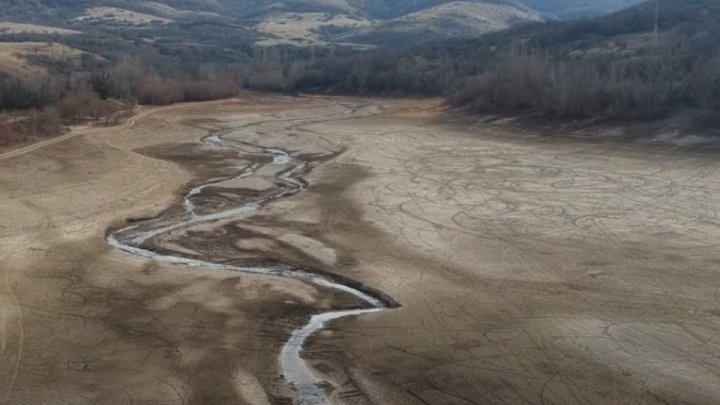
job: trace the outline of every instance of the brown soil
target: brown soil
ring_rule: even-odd
[[[210,129],[231,128],[230,139],[287,150],[309,162],[307,190],[266,205],[250,216],[201,225],[153,241],[156,248],[248,263],[282,263],[351,279],[398,301],[400,308],[337,322],[313,338],[305,354],[337,403],[428,404],[648,404],[675,403],[714,404],[720,400],[720,322],[717,202],[720,197],[720,165],[711,156],[608,142],[590,144],[578,139],[523,136],[480,125],[470,130],[448,124],[437,101],[265,97],[250,95],[241,100],[179,106],[143,114],[124,127],[80,133],[0,158],[0,404],[171,404],[292,403],[293,393],[280,374],[277,354],[291,331],[303,324],[310,313],[359,305],[357,301],[301,282],[275,277],[193,269],[146,261],[109,247],[104,239],[108,229],[173,213],[190,187],[212,179],[223,179],[253,158],[229,155],[198,144]],[[228,206],[266,193],[277,174],[265,169],[248,182],[213,188],[197,207]]]

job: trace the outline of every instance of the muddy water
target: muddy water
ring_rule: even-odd
[[[158,253],[149,246],[155,238],[202,223],[210,223],[226,219],[240,218],[260,209],[263,204],[300,192],[306,185],[302,177],[307,169],[307,163],[278,148],[265,148],[224,138],[222,133],[214,133],[202,140],[208,146],[234,151],[240,155],[267,157],[271,164],[285,166],[277,177],[274,191],[263,199],[209,212],[199,212],[195,201],[201,198],[208,187],[252,177],[262,165],[258,163],[251,164],[239,171],[236,176],[200,185],[190,190],[184,198],[182,215],[176,215],[144,221],[110,233],[107,238],[109,244],[130,254],[166,263],[214,270],[244,272],[297,279],[324,288],[332,289],[352,295],[367,303],[367,308],[328,312],[314,315],[304,327],[295,330],[281,351],[280,361],[285,379],[297,390],[297,404],[325,404],[330,402],[328,396],[319,386],[321,382],[312,372],[300,355],[308,338],[334,320],[381,311],[388,307],[383,300],[361,290],[323,276],[305,271],[282,268],[239,266],[213,262],[209,257],[189,257],[181,253],[170,252]]]

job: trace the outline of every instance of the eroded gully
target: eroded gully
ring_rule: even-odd
[[[319,385],[321,381],[315,376],[301,356],[304,345],[308,338],[331,322],[339,319],[382,311],[390,305],[377,294],[354,287],[325,275],[287,267],[246,266],[216,262],[206,257],[193,257],[177,252],[158,252],[150,246],[153,239],[200,224],[210,223],[247,216],[269,202],[301,192],[306,186],[303,176],[307,171],[309,164],[281,149],[262,147],[230,139],[225,139],[223,132],[216,132],[203,139],[203,143],[211,147],[234,151],[241,157],[247,155],[267,157],[275,165],[284,166],[275,179],[275,186],[270,194],[261,199],[209,212],[198,212],[195,202],[207,188],[220,183],[248,178],[254,175],[261,165],[257,163],[249,164],[234,177],[206,183],[191,189],[184,197],[182,216],[174,215],[170,218],[157,218],[136,223],[108,234],[107,240],[112,246],[133,255],[164,263],[205,269],[259,274],[295,279],[324,288],[337,290],[354,296],[368,304],[366,308],[327,312],[316,314],[302,327],[294,331],[282,349],[279,359],[284,377],[296,390],[296,404],[309,405],[330,403],[329,397]]]

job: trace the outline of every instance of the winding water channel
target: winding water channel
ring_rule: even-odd
[[[308,323],[293,332],[280,353],[280,362],[285,379],[297,390],[297,403],[304,405],[326,404],[330,402],[328,396],[319,386],[320,380],[315,376],[301,356],[305,341],[329,322],[343,318],[381,311],[389,307],[382,298],[326,276],[285,266],[281,268],[245,266],[216,262],[206,257],[196,257],[178,252],[159,252],[152,248],[151,242],[156,238],[200,224],[216,222],[222,220],[240,218],[260,209],[264,204],[302,191],[307,186],[302,177],[306,172],[309,164],[278,148],[266,148],[226,138],[227,132],[216,132],[203,139],[203,143],[211,147],[232,151],[240,156],[267,157],[275,165],[285,166],[276,174],[274,190],[259,199],[216,210],[198,210],[195,203],[209,187],[223,183],[252,177],[262,165],[258,163],[253,163],[240,170],[236,176],[206,183],[193,188],[185,195],[181,215],[170,215],[141,221],[110,233],[107,238],[109,244],[127,253],[161,262],[199,268],[260,274],[296,279],[324,288],[337,290],[355,296],[367,303],[367,308],[326,312],[312,316]]]

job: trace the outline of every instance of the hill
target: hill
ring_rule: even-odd
[[[543,21],[543,17],[535,11],[513,5],[490,2],[453,1],[408,14],[401,17],[379,23],[364,29],[354,30],[347,34],[335,36],[346,41],[379,45],[383,45],[387,47],[405,47],[418,44],[431,39],[440,39],[464,37],[476,37],[489,32],[503,30],[519,24]]]
[[[549,18],[607,12],[634,2],[634,0],[599,0],[592,2],[585,0],[392,0],[257,0],[247,1],[225,0],[164,0],[150,1],[116,0],[0,0],[4,21],[45,25],[90,33],[103,32],[127,37],[149,38],[139,28],[159,30],[152,33],[154,37],[199,41],[201,45],[206,42],[208,24],[223,26],[222,33],[244,43],[275,44],[306,46],[310,43],[324,45],[336,43],[387,44],[397,40],[396,46],[459,36],[477,36],[489,31],[538,20],[540,15]],[[187,29],[193,25],[204,25],[204,30]],[[176,30],[160,25],[177,26],[183,30]],[[301,16],[293,21],[288,15]],[[299,31],[298,37],[291,36]]]
[[[708,111],[720,108],[720,50],[716,45],[720,40],[720,3],[714,0],[660,0],[658,34],[654,36],[655,18],[655,2],[646,2],[610,15],[576,21],[555,21],[525,25],[471,39],[454,38],[394,52],[380,51],[351,58],[331,58],[307,67],[292,86],[300,91],[323,90],[341,93],[420,94],[445,94],[455,104],[476,111],[540,113],[558,117],[586,118],[591,116],[624,119],[648,119],[671,115],[683,111]]]
[[[642,0],[522,0],[512,1],[496,0],[491,3],[530,8],[550,18],[562,18],[606,14],[640,2]],[[381,19],[392,19],[426,9],[442,5],[450,1],[444,0],[348,0],[347,3],[367,15]]]
[[[449,58],[483,60],[491,61],[498,55],[508,50],[513,41],[520,41],[534,44],[541,48],[551,51],[555,59],[602,54],[611,58],[626,57],[653,48],[655,43],[652,37],[655,21],[655,1],[649,1],[609,15],[588,19],[565,21],[551,21],[546,23],[521,26],[471,39],[439,41],[415,50],[428,58]],[[713,44],[720,38],[720,25],[716,24],[720,16],[720,3],[713,0],[660,0],[658,18],[659,39],[665,42],[673,40],[682,42],[687,48],[699,53],[710,52]]]
[[[568,19],[582,17],[589,17],[602,15],[617,11],[639,3],[643,0],[606,0],[602,1],[592,0],[521,0],[520,3],[548,16],[560,19]]]
[[[654,5],[642,4],[605,16],[582,20],[545,22],[549,12],[575,13],[589,3],[581,0],[571,0],[561,5],[552,1],[460,0],[289,0],[285,1],[177,0],[140,1],[120,0],[36,0],[29,3],[19,0],[0,0],[10,21],[0,24],[0,41],[29,44],[60,43],[66,49],[77,50],[80,61],[19,55],[8,75],[24,64],[61,81],[53,87],[41,88],[43,96],[28,96],[22,105],[41,105],[62,96],[64,89],[85,89],[89,84],[104,97],[131,97],[154,102],[200,98],[194,81],[213,82],[211,95],[230,81],[239,86],[268,90],[327,91],[354,93],[390,93],[453,94],[456,86],[488,95],[463,94],[455,98],[478,106],[486,98],[492,108],[538,110],[582,115],[598,111],[616,115],[621,110],[653,115],[670,107],[669,102],[704,106],[711,86],[703,86],[703,96],[691,79],[698,82],[700,60],[714,63],[714,44],[718,41],[717,4],[709,0],[661,0],[660,34],[653,47]],[[671,67],[673,84],[659,97],[654,87],[661,86],[658,66]],[[531,76],[535,83],[499,76],[503,70]],[[570,99],[588,91],[593,91],[591,107]],[[633,0],[605,0],[593,3],[608,9]],[[497,87],[506,82],[525,83],[518,89]],[[610,106],[607,100],[625,99],[629,106]],[[583,91],[565,87],[572,77]],[[181,83],[188,92],[177,92],[170,83]],[[631,89],[636,93],[617,95],[618,89]],[[22,87],[10,81],[5,86],[12,89]],[[527,3],[546,11],[540,12],[528,7]],[[518,99],[502,101],[510,95]]]
[[[605,16],[585,21],[544,24],[519,28],[491,35],[476,41],[457,42],[454,50],[449,51],[447,46],[439,46],[435,51],[449,55],[471,51],[475,56],[492,62],[476,68],[476,75],[464,82],[455,99],[459,104],[472,105],[477,109],[526,110],[565,116],[601,116],[627,118],[650,118],[670,115],[685,110],[714,110],[720,107],[720,52],[716,45],[720,40],[720,3],[713,0],[659,0],[658,31],[655,36],[656,3],[651,1]]]

